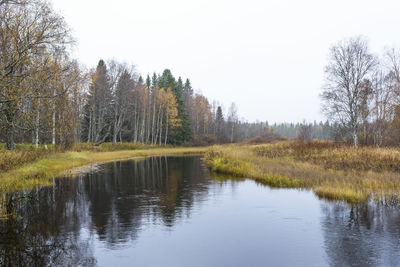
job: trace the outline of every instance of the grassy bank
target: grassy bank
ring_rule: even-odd
[[[120,144],[120,143],[114,145],[110,143],[104,143],[98,146],[94,146],[93,144],[81,143],[74,143],[71,147],[65,148],[49,145],[41,145],[37,148],[31,144],[16,144],[17,149],[15,151],[11,151],[7,150],[5,144],[0,144],[0,173],[10,170],[28,163],[36,161],[40,159],[46,158],[53,154],[70,151],[81,152],[81,151],[104,152],[127,150],[145,149],[154,148],[155,146],[146,145],[144,144],[124,143]]]
[[[305,144],[294,141],[287,141],[274,144],[256,145],[252,146],[248,145],[215,146],[206,153],[205,159],[208,166],[214,171],[241,177],[252,178],[260,182],[274,187],[301,188],[311,189],[321,198],[345,200],[349,202],[363,202],[372,196],[376,198],[383,196],[397,196],[400,188],[400,151],[396,149],[367,147],[356,149],[349,146],[335,144],[331,142],[313,142]]]
[[[137,157],[162,155],[177,154],[188,154],[201,153],[205,152],[206,148],[185,147],[177,148],[171,148],[167,147],[161,148],[154,147],[150,148],[142,147],[135,145],[135,147],[115,146],[109,149],[115,151],[108,151],[106,146],[85,149],[85,145],[80,145],[69,151],[58,151],[52,148],[49,148],[43,152],[36,152],[27,148],[16,151],[7,152],[9,157],[26,159],[24,163],[23,159],[13,167],[11,166],[5,171],[0,171],[0,193],[10,192],[30,188],[39,185],[45,185],[50,183],[54,177],[66,174],[72,174],[80,170],[75,168],[102,162],[127,159]],[[38,153],[39,156],[29,162],[27,159],[35,158],[32,155],[31,157],[23,156],[26,153]],[[126,148],[132,148],[129,150]]]

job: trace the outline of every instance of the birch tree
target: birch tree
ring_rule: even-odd
[[[376,59],[369,51],[367,41],[359,36],[341,41],[335,45],[331,47],[328,64],[325,68],[326,84],[323,88],[321,96],[323,101],[323,109],[330,119],[341,124],[347,128],[352,137],[353,141],[354,147],[358,147],[359,124],[360,114],[360,93],[362,81],[369,75],[376,64]]]
[[[2,122],[6,132],[6,140],[7,148],[11,150],[15,149],[14,138],[18,120],[24,100],[32,97],[32,92],[29,87],[22,86],[25,79],[29,76],[33,62],[33,56],[42,53],[43,50],[52,51],[63,51],[66,45],[71,42],[69,31],[62,17],[54,13],[45,1],[34,0],[16,5],[3,1],[0,7],[0,97],[1,111],[3,118]]]
[[[238,109],[236,104],[234,103],[232,103],[229,109],[228,116],[228,122],[229,128],[230,142],[233,143],[235,139],[235,127],[236,129],[238,119],[237,110]]]

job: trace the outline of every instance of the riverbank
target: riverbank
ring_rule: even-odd
[[[357,149],[344,145],[339,145],[326,141],[315,141],[307,144],[294,141],[286,141],[274,144],[254,145],[255,146],[245,145],[215,146],[206,153],[205,158],[206,163],[213,171],[240,177],[251,178],[273,187],[296,188],[312,189],[320,197],[335,200],[344,200],[351,203],[363,202],[372,197],[377,199],[383,196],[390,199],[397,198],[400,187],[400,153],[399,149],[367,147]]]
[[[91,151],[78,151],[81,149],[75,149],[75,151],[55,152],[43,152],[42,156],[33,161],[18,165],[13,168],[0,172],[0,193],[4,193],[27,189],[42,185],[49,185],[52,181],[53,177],[59,177],[65,175],[73,175],[82,171],[82,167],[87,170],[91,168],[95,164],[118,160],[124,160],[134,158],[152,156],[194,154],[203,153],[208,149],[205,147],[180,147],[176,148],[168,147],[156,147],[140,148],[136,146],[138,149],[129,150],[103,151],[107,148],[95,148]]]

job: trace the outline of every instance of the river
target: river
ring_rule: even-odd
[[[208,172],[200,157],[181,157],[154,157],[145,159],[107,163],[99,168],[77,178],[54,178],[53,186],[37,188],[33,190],[3,195],[2,202],[7,211],[13,215],[0,221],[0,266],[6,266],[219,266],[400,266],[400,210],[397,201],[351,205],[341,202],[330,202],[318,199],[311,191],[292,189],[273,189],[250,180],[217,176]]]

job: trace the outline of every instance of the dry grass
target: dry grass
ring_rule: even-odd
[[[17,144],[17,149],[14,151],[10,151],[6,150],[5,144],[0,144],[0,172],[8,171],[16,168],[28,163],[36,161],[40,159],[46,158],[54,154],[62,152],[73,151],[79,152],[83,151],[104,152],[114,151],[129,150],[145,149],[158,147],[160,146],[153,146],[141,144],[125,143],[112,145],[111,143],[104,143],[98,146],[94,146],[93,144],[81,143],[76,143],[71,147],[67,149],[62,147],[57,147],[50,145],[42,145],[37,148],[31,144]]]
[[[399,170],[400,158],[400,153],[397,149],[367,147],[358,149],[343,145],[337,145],[331,142],[313,142],[306,144],[293,141],[288,141],[272,144],[249,146],[215,146],[208,151],[205,156],[206,162],[210,168],[217,172],[224,173],[240,177],[252,178],[271,186],[313,189],[318,196],[330,199],[338,199],[350,202],[363,202],[372,195],[376,197],[390,195],[397,195],[400,188],[400,174]]]
[[[52,180],[52,178],[68,173],[69,175],[73,174],[72,170],[75,168],[97,163],[118,160],[128,159],[138,157],[175,154],[188,154],[201,153],[205,152],[206,148],[198,148],[194,147],[186,148],[155,148],[147,149],[126,150],[105,152],[87,151],[80,152],[72,151],[51,153],[44,157],[32,162],[23,164],[16,168],[0,173],[0,193],[10,192],[34,187],[40,185],[48,185]]]

